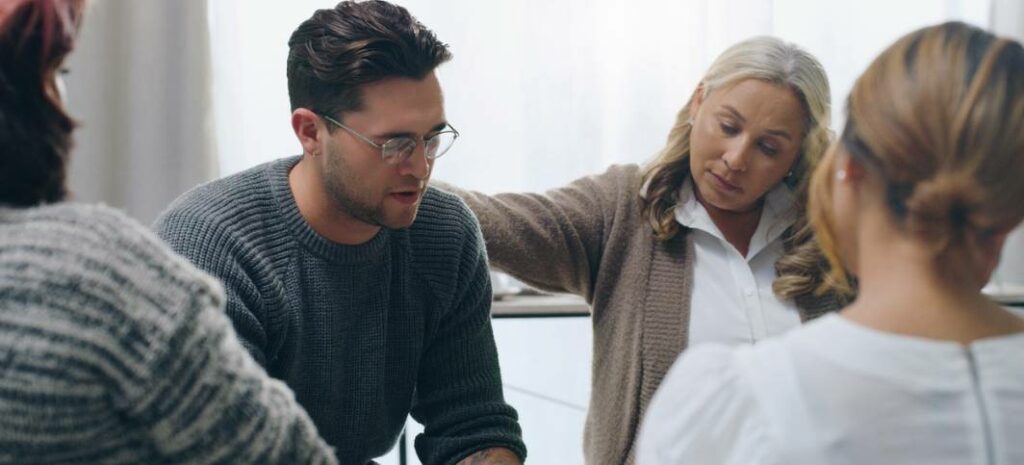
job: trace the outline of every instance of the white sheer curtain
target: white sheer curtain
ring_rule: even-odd
[[[187,189],[217,175],[217,160],[214,150],[210,99],[209,42],[206,0],[171,1],[159,0],[98,0],[90,3],[80,34],[78,45],[68,62],[70,73],[66,78],[69,110],[81,123],[69,174],[70,187],[77,201],[99,201],[125,209],[128,213],[147,224],[175,198]]]
[[[772,34],[800,44],[820,58],[831,76],[836,124],[852,80],[883,47],[902,34],[923,25],[949,19],[959,19],[985,26],[990,23],[990,0],[876,0],[829,2],[811,0],[533,0],[481,2],[465,0],[406,0],[401,2],[451,46],[456,59],[440,68],[449,119],[464,134],[450,153],[438,163],[435,176],[487,192],[542,189],[557,186],[584,174],[601,171],[610,163],[645,162],[661,147],[676,114],[712,59],[726,47],[752,35]],[[316,8],[330,7],[331,1],[296,0],[292,2],[221,0],[210,3],[214,60],[215,106],[222,171],[229,173],[300,150],[289,128],[284,68],[289,33]]]

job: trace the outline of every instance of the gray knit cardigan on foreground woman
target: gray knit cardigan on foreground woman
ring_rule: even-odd
[[[142,226],[109,208],[67,204],[25,209],[0,208],[0,464],[290,464],[335,464],[331,449],[319,438],[315,428],[283,383],[268,378],[240,344],[223,312],[223,295],[219,284],[178,257]]]

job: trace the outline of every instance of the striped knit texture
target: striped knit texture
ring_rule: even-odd
[[[638,165],[615,165],[600,175],[588,176],[542,194],[507,193],[491,196],[434,183],[464,199],[479,219],[492,265],[529,284],[550,291],[571,293],[583,296],[592,308],[593,339],[592,388],[584,435],[584,457],[589,465],[612,465],[633,464],[633,447],[640,421],[655,391],[674,361],[687,345],[694,261],[692,238],[686,229],[668,242],[657,241],[640,207],[641,172]],[[838,308],[835,299],[812,299],[798,301],[804,319]]]
[[[218,283],[171,252],[149,230],[111,209],[98,206],[63,204],[29,209],[0,208],[0,464],[240,464],[336,463],[331,450],[317,435],[314,425],[283,384],[268,377],[241,346],[222,311],[223,295]]]
[[[155,229],[173,248],[225,283],[228,313],[244,344],[271,375],[288,383],[342,463],[362,464],[392,449],[410,413],[426,428],[416,439],[416,448],[423,464],[452,464],[476,450],[499,445],[525,455],[515,411],[505,403],[490,320],[491,289],[478,224],[463,202],[454,196],[428,188],[413,226],[402,230],[383,230],[364,245],[351,246],[334,243],[316,233],[303,219],[288,185],[288,172],[300,159],[292,156],[199,187],[183,195],[157,221]]]

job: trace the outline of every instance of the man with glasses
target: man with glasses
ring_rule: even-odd
[[[228,295],[227,311],[244,345],[272,376],[288,383],[342,463],[364,464],[386,453],[397,441],[409,413],[426,428],[414,443],[423,464],[519,464],[526,455],[515,410],[505,403],[490,321],[490,282],[478,223],[458,198],[427,186],[433,165],[453,145],[459,134],[447,121],[435,68],[451,58],[446,45],[402,8],[382,1],[348,2],[316,12],[292,33],[287,68],[292,127],[303,150],[302,156],[281,159],[199,187],[185,194],[163,213],[154,227],[175,249],[223,281]]]

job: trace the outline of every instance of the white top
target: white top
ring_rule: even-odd
[[[687,350],[670,370],[652,401],[641,430],[638,448],[638,465],[688,464],[749,465],[784,464],[847,465],[861,464],[994,465],[1024,464],[1024,334],[981,340],[969,346],[884,333],[855,324],[834,313],[780,337],[738,349],[713,344]]]
[[[692,180],[687,178],[680,190],[679,203],[675,210],[675,219],[682,225],[692,229],[694,248],[694,280],[690,305],[689,348],[701,343],[712,342],[734,345],[752,343],[767,337],[780,334],[801,324],[798,311],[792,300],[780,301],[771,288],[776,276],[775,263],[784,253],[782,234],[795,222],[797,213],[790,190],[781,184],[767,193],[757,229],[751,239],[747,256],[743,256],[725,238],[694,194]]]

